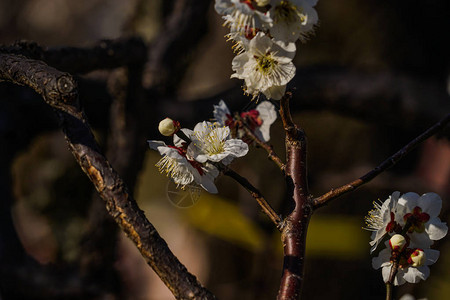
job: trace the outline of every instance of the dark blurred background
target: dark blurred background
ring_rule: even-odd
[[[299,74],[290,87],[295,88],[293,104],[296,122],[304,128],[308,137],[309,182],[311,193],[316,196],[365,174],[449,112],[450,2],[446,0],[410,1],[341,0],[337,1],[320,1],[316,7],[321,22],[307,44],[299,44],[295,61]],[[96,209],[104,210],[101,201],[98,208],[91,184],[75,162],[68,149],[50,108],[31,90],[0,82],[0,112],[2,179],[0,186],[5,195],[12,194],[12,200],[1,206],[3,216],[11,215],[19,238],[29,258],[16,264],[13,257],[2,259],[11,263],[2,270],[0,281],[0,299],[173,299],[172,295],[146,264],[133,244],[108,221],[99,222],[97,236],[92,233]],[[169,182],[154,166],[160,155],[149,150],[129,182],[141,207],[175,254],[199,280],[221,299],[275,299],[281,274],[282,258],[280,236],[245,190],[227,178],[217,179],[219,195],[214,197],[203,192],[194,206],[182,209],[172,205],[168,198]],[[372,270],[369,252],[369,232],[362,230],[363,218],[372,207],[373,201],[386,199],[393,191],[440,194],[443,200],[442,220],[449,222],[450,192],[450,147],[448,130],[438,138],[431,138],[409,154],[399,164],[356,191],[333,202],[314,214],[308,234],[304,299],[384,299],[384,287],[380,270]],[[34,41],[43,47],[90,47],[99,41],[133,35],[141,37],[148,46],[151,62],[152,52],[164,38],[171,15],[184,1],[139,1],[0,0],[0,44],[9,45],[18,40]],[[151,125],[166,117],[181,117],[187,127],[212,116],[212,104],[223,98],[234,109],[243,109],[251,99],[242,96],[239,81],[229,79],[233,54],[223,35],[227,33],[211,2],[203,18],[199,41],[188,36],[172,60],[186,63],[176,82],[164,88],[155,84],[154,78],[144,85],[143,101],[158,98],[152,111],[148,111]],[[108,85],[119,70],[102,70],[76,75],[80,82],[80,97],[99,142],[106,152],[109,137],[114,134],[110,113],[112,98]],[[246,159],[236,162],[232,167],[257,186],[278,211],[283,211],[285,193],[284,180],[263,150],[252,148]],[[450,293],[450,243],[446,237],[435,245],[441,255],[428,280],[414,285],[406,284],[396,291],[397,298],[408,292],[420,298],[443,299]],[[275,151],[284,158],[282,125],[278,119],[270,131]],[[105,238],[104,244],[95,246],[101,257],[87,255],[89,245],[99,237]],[[154,128],[146,129],[142,145],[149,139],[163,139]],[[7,243],[12,237],[4,235],[0,242]],[[99,260],[108,262],[91,269]]]

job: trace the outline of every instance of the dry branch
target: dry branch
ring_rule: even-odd
[[[111,69],[132,64],[137,64],[146,60],[147,50],[146,46],[142,40],[138,38],[120,38],[113,40],[103,40],[99,42],[91,47],[82,48],[78,47],[42,47],[35,42],[19,41],[12,45],[8,46],[0,46],[0,52],[7,54],[13,54],[22,55],[32,59],[41,60],[45,62],[49,65],[59,70],[63,70],[67,72],[81,74],[100,69]]]
[[[126,234],[135,244],[145,259],[171,291],[177,299],[215,299],[214,295],[202,286],[198,281],[173,254],[158,233],[139,208],[136,202],[130,194],[126,185],[101,152],[78,102],[77,84],[70,74],[61,72],[49,66],[42,62],[15,55],[0,54],[0,81],[8,81],[16,84],[29,86],[42,96],[45,102],[57,111],[58,115],[70,149],[82,169],[87,175],[105,202],[108,211]]]
[[[450,121],[450,114],[447,114],[447,116],[410,142],[401,149],[372,170],[359,178],[349,183],[337,188],[332,189],[323,195],[314,199],[313,204],[315,209],[328,203],[328,202],[354,190],[364,184],[367,183],[383,172],[392,167],[414,148],[427,139],[444,128]]]

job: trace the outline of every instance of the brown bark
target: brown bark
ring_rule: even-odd
[[[135,244],[147,262],[172,292],[177,299],[215,299],[214,295],[202,286],[194,276],[190,274],[169,249],[166,243],[146,217],[133,198],[124,182],[100,151],[84,115],[80,108],[76,83],[70,74],[61,72],[40,61],[31,60],[21,56],[0,54],[0,80],[5,80],[16,84],[29,86],[42,96],[45,102],[57,111],[69,148],[82,169],[92,182],[105,203],[108,211],[120,227]]]

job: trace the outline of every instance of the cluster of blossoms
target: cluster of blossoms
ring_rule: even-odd
[[[439,256],[439,251],[430,248],[434,241],[442,239],[447,234],[448,228],[446,224],[440,220],[438,216],[442,206],[442,199],[436,193],[427,193],[421,196],[415,193],[407,193],[402,195],[398,192],[394,192],[384,203],[374,203],[375,208],[366,216],[366,229],[373,231],[371,245],[371,253],[375,250],[380,243],[389,238],[384,244],[386,248],[380,251],[378,256],[373,258],[372,265],[375,269],[382,268],[382,275],[385,282],[392,280],[394,285],[400,285],[406,282],[414,283],[428,278],[430,271],[428,266],[436,262]],[[399,267],[394,278],[390,278],[391,274],[391,268],[395,264]]]
[[[234,41],[234,47],[238,55],[232,60],[232,68],[235,72],[231,77],[245,80],[244,91],[256,98],[261,92],[268,98],[279,100],[284,95],[287,83],[294,77],[296,69],[292,61],[295,55],[296,49],[295,42],[298,40],[305,41],[306,37],[313,32],[314,27],[318,21],[317,13],[314,8],[318,0],[216,0],[215,5],[216,11],[223,16],[226,25],[230,27],[229,39]]]
[[[225,102],[221,100],[219,104],[214,106],[214,117],[216,122],[212,123],[205,121],[198,123],[193,130],[181,128],[179,123],[168,118],[161,121],[158,128],[161,134],[168,136],[173,136],[173,145],[166,145],[163,141],[148,140],[151,149],[156,150],[163,156],[156,165],[160,171],[170,177],[177,186],[183,189],[192,184],[200,186],[210,193],[218,193],[214,181],[220,172],[218,166],[223,165],[228,165],[236,158],[244,156],[248,153],[248,144],[252,143],[247,137],[242,128],[243,124],[260,140],[266,142],[270,137],[270,125],[276,120],[276,112],[273,104],[267,101],[261,102],[255,109],[232,116]]]
[[[193,130],[184,128],[180,129],[178,122],[175,122],[167,118],[159,123],[159,131],[164,135],[169,136],[173,136],[173,145],[167,145],[161,141],[148,140],[151,149],[156,150],[163,156],[156,165],[159,169],[161,173],[164,173],[173,180],[175,184],[183,189],[188,185],[192,184],[199,185],[207,191],[211,193],[218,193],[217,189],[214,183],[215,178],[219,175],[219,170],[215,163],[221,163],[227,166],[235,158],[245,156],[248,151],[248,145],[241,140],[231,138],[229,127],[204,121],[197,124]]]

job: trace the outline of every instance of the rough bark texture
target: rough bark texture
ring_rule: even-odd
[[[135,244],[148,263],[172,292],[177,299],[213,299],[214,295],[202,286],[193,275],[189,273],[186,269],[172,253],[165,242],[145,216],[143,212],[130,194],[126,185],[101,152],[96,142],[85,117],[80,108],[76,83],[70,74],[58,71],[42,62],[29,59],[22,56],[0,54],[0,80],[5,80],[17,84],[29,86],[42,96],[45,102],[56,110],[58,115],[70,149],[80,166],[90,179],[105,202],[107,209],[117,223],[127,235]]]

